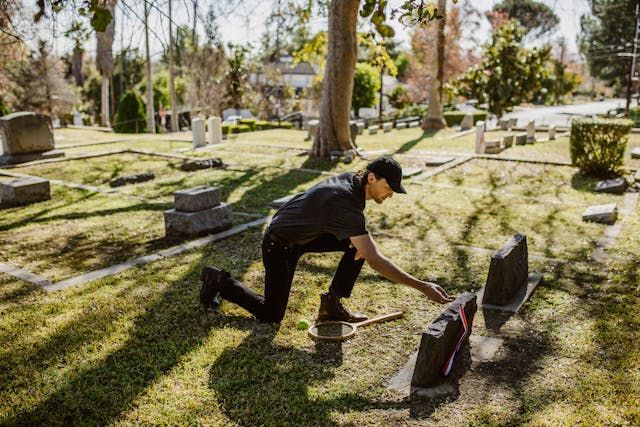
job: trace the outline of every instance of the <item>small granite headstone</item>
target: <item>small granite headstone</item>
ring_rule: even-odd
[[[222,142],[222,132],[221,121],[220,117],[214,117],[209,117],[207,122],[208,132],[208,144],[217,144]]]
[[[477,154],[484,154],[486,147],[485,134],[484,136],[485,128],[485,121],[477,121],[476,124],[476,129],[475,152]]]
[[[527,143],[527,133],[521,133],[515,135],[515,144],[518,145],[526,145]]]
[[[393,123],[391,122],[384,122],[382,126],[383,128],[383,132],[386,133],[391,132],[391,131],[393,127]]]
[[[217,187],[201,186],[185,190],[181,190],[174,192],[174,208],[179,211],[188,212],[196,212],[211,208],[219,205],[221,201],[220,191]]]
[[[212,158],[208,159],[195,160],[187,161],[180,166],[180,170],[189,172],[198,170],[215,168],[219,168],[223,167],[223,161],[219,158]]]
[[[415,120],[408,123],[408,127],[411,128],[418,127],[420,126],[420,122],[419,120]]]
[[[197,187],[192,189],[177,191],[174,195],[176,203],[174,208],[164,212],[165,226],[165,233],[167,237],[177,238],[194,237],[224,230],[230,228],[232,224],[232,214],[231,207],[225,203],[220,203],[220,193],[218,187]]]
[[[528,269],[528,252],[526,236],[519,234],[515,234],[503,247],[492,256],[486,283],[479,293],[479,300],[484,307],[495,308],[506,311],[516,312],[529,297],[535,288],[542,280],[542,276],[535,273],[530,275]]]
[[[499,122],[499,126],[501,130],[508,130],[509,128],[510,120],[508,119],[500,119]]]
[[[452,156],[431,156],[425,159],[425,165],[431,167],[436,167],[452,161],[456,158]]]
[[[509,122],[508,126],[510,130],[511,129],[517,126],[517,118],[511,118],[510,120],[509,118]]]
[[[463,131],[467,130],[472,129],[473,125],[473,115],[471,114],[466,114],[463,119],[461,123],[461,130]]]
[[[635,147],[631,152],[631,158],[638,159],[640,159],[640,147]]]
[[[584,212],[582,216],[583,221],[587,221],[600,223],[611,224],[615,223],[617,216],[617,203],[612,203],[608,204],[589,206]]]
[[[377,134],[379,127],[376,125],[371,125],[373,126],[369,126],[368,130],[370,135],[374,135]]]
[[[358,135],[363,135],[365,127],[365,123],[363,122],[356,122],[356,124],[358,131]]]
[[[618,177],[620,178],[611,179],[598,182],[595,187],[595,192],[602,192],[607,193],[620,194],[624,193],[627,187],[627,180],[623,177]]]
[[[446,382],[447,378],[443,373],[443,367],[451,354],[464,331],[459,310],[460,305],[463,309],[468,323],[468,329],[462,345],[458,351],[457,356],[462,355],[464,348],[469,345],[468,338],[472,331],[472,326],[477,307],[475,293],[464,293],[459,296],[431,323],[422,335],[415,366],[411,381],[411,387],[429,388],[438,386]],[[454,357],[454,366],[461,363],[461,357]]]
[[[555,140],[556,138],[556,127],[552,125],[548,129],[548,139],[551,140]]]
[[[65,154],[61,151],[55,150],[51,118],[45,115],[28,112],[17,112],[0,117],[0,138],[1,142],[0,153],[0,164],[4,164],[21,163],[46,158],[61,157]]]
[[[114,179],[109,182],[110,187],[118,187],[123,186],[128,184],[132,184],[144,182],[155,179],[155,174],[152,172],[144,172],[144,173],[122,176]]]
[[[514,135],[507,135],[502,137],[502,147],[505,148],[509,148],[513,145],[514,139]]]
[[[530,143],[535,142],[535,121],[530,121],[527,126],[527,142]]]
[[[313,119],[308,121],[308,134],[306,140],[315,140],[315,137],[317,133],[319,125],[319,120],[315,119]]]
[[[407,122],[397,122],[396,125],[396,129],[403,129],[407,127]]]
[[[200,147],[206,146],[206,140],[205,123],[202,119],[198,118],[193,118],[191,124],[192,128],[193,140],[193,149]]]
[[[0,208],[5,208],[26,205],[37,202],[44,201],[51,199],[50,190],[50,185],[48,180],[38,177],[24,177],[0,184]]]
[[[503,151],[500,140],[486,140],[485,143],[485,153],[488,154],[497,154]]]

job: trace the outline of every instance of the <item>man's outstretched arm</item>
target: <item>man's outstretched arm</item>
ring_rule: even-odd
[[[434,283],[420,280],[405,272],[394,264],[393,262],[382,255],[370,235],[366,234],[349,238],[357,251],[355,258],[360,259],[364,258],[371,268],[386,278],[392,281],[404,284],[418,290],[430,299],[439,303],[446,303],[453,300],[443,288]]]

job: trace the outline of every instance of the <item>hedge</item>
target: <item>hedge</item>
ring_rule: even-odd
[[[247,125],[242,124],[238,124],[230,127],[231,133],[237,134],[238,133],[250,132],[251,130],[251,128]]]
[[[624,159],[624,155],[630,131],[633,125],[632,121],[624,119],[577,119],[572,122],[570,137],[570,151],[572,163],[579,168],[583,174],[605,178],[619,175]]]
[[[256,126],[256,119],[240,119],[238,122],[238,124],[242,125],[246,125],[249,127],[250,131],[254,131],[256,129],[255,124]]]
[[[128,91],[120,98],[113,128],[115,132],[122,133],[143,133],[147,131],[146,124],[146,111],[145,106],[141,98],[131,91]]]
[[[443,113],[443,115],[448,127],[451,127],[460,125],[466,113],[459,111],[447,111]],[[472,115],[473,115],[473,123],[475,124],[476,122],[481,120],[486,121],[488,114],[486,111],[474,111]]]

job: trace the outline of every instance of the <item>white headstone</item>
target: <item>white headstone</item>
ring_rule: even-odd
[[[640,147],[635,147],[631,152],[631,158],[638,159],[640,159]]]
[[[193,149],[207,145],[206,144],[206,139],[205,124],[203,120],[199,118],[193,118],[191,124],[192,128],[193,140]]]
[[[209,117],[207,122],[208,132],[208,143],[213,144],[222,143],[222,134],[221,121],[220,117],[214,117]]]
[[[548,139],[551,140],[555,140],[556,129],[553,125],[549,127],[548,132]]]
[[[379,127],[376,125],[371,125],[373,126],[369,126],[368,130],[370,135],[374,135],[377,134]]]
[[[472,129],[473,125],[473,115],[471,114],[466,114],[463,119],[461,123],[461,130],[467,130]]]
[[[535,121],[530,121],[527,126],[527,140],[530,141],[535,141]]]
[[[384,122],[382,126],[383,128],[383,132],[388,133],[386,132],[391,132],[391,131],[393,127],[393,123],[389,122]]]
[[[485,130],[485,121],[478,121],[476,124],[476,135],[475,154],[484,154],[485,150],[485,138],[484,134]]]
[[[73,114],[73,124],[76,126],[83,126],[82,112],[76,111]]]
[[[590,206],[585,210],[582,216],[583,221],[589,221],[603,223],[607,224],[611,224],[615,223],[617,216],[617,203],[613,203],[609,204]]]

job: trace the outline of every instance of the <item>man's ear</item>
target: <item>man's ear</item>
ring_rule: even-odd
[[[368,184],[373,184],[375,181],[375,175],[373,173],[369,173],[367,176],[367,180]]]

